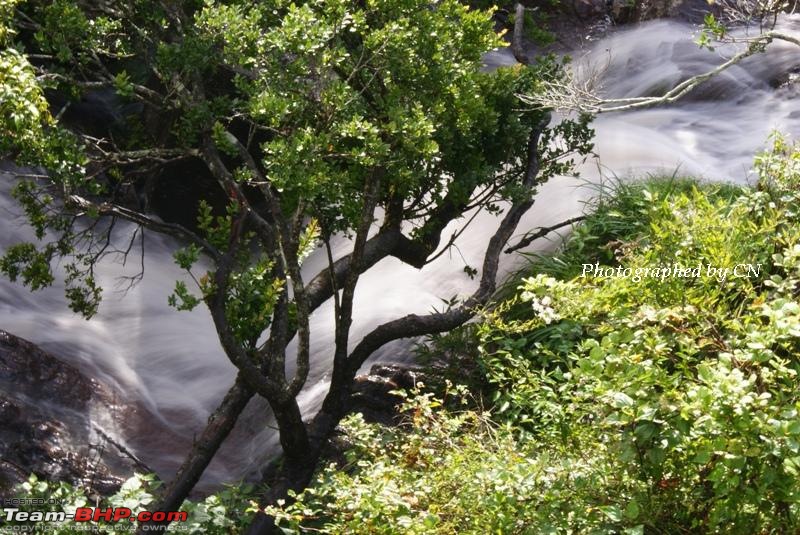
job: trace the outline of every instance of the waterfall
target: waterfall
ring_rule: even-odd
[[[6,280],[0,281],[0,328],[30,340],[117,388],[138,408],[136,417],[119,421],[114,432],[147,463],[169,477],[181,460],[190,442],[233,381],[235,370],[223,354],[207,311],[200,309],[190,313],[176,311],[166,305],[175,280],[186,280],[170,256],[178,244],[169,238],[145,233],[144,280],[126,292],[118,289],[120,275],[136,273],[140,268],[136,249],[125,266],[109,259],[100,264],[98,274],[105,293],[98,315],[88,322],[68,311],[60,285],[33,293]],[[552,180],[541,188],[536,204],[520,225],[519,231],[559,222],[578,213],[592,192],[581,184],[611,175],[625,177],[663,171],[743,183],[750,180],[751,161],[774,128],[795,136],[800,135],[800,86],[791,83],[800,66],[800,49],[775,43],[767,54],[749,58],[677,103],[648,110],[602,115],[594,122],[597,156],[580,167],[583,180],[565,177]],[[722,62],[719,51],[700,50],[692,41],[693,26],[673,21],[657,21],[610,33],[587,50],[573,52],[577,65],[600,67],[599,82],[605,95],[616,98],[657,94],[688,76],[706,71]],[[469,295],[477,284],[462,271],[465,264],[480,267],[484,249],[497,223],[492,216],[480,215],[457,242],[457,247],[419,271],[389,257],[362,276],[356,294],[352,340],[356,342],[377,324],[411,312],[424,313],[452,297]],[[263,427],[263,405],[253,405],[208,475],[206,482],[233,480],[252,469],[277,443],[274,431]],[[306,410],[318,403],[325,392],[333,341],[332,304],[327,302],[312,317],[312,371],[301,403]],[[19,208],[9,196],[7,172],[0,190],[0,209],[5,219],[0,249],[30,237]],[[406,358],[402,344],[384,348],[376,358],[396,361]],[[485,57],[488,67],[514,62],[508,51],[495,51]],[[326,264],[323,255],[314,253],[303,268],[307,278]],[[119,224],[114,237],[124,243],[135,229]],[[782,22],[786,31],[800,31],[800,18]],[[502,264],[507,273],[515,264],[510,256]],[[544,238],[533,245],[541,249],[553,244]],[[251,427],[262,427],[255,440]],[[341,255],[348,244],[338,243]],[[457,225],[444,232],[448,237]]]

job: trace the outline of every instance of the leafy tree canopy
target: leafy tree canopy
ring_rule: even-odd
[[[277,1],[29,1],[3,0],[0,63],[3,91],[0,151],[20,165],[44,168],[47,175],[21,180],[14,189],[42,241],[8,249],[0,266],[7,275],[36,288],[54,281],[50,263],[61,257],[67,267],[67,292],[74,309],[91,317],[102,295],[92,276],[95,262],[109,252],[108,227],[93,223],[98,218],[120,218],[185,241],[188,247],[176,253],[177,264],[190,271],[203,254],[213,265],[208,274],[197,273],[195,289],[179,282],[168,301],[179,309],[208,306],[227,356],[242,372],[229,399],[231,409],[256,392],[267,399],[275,412],[286,456],[308,465],[313,439],[338,421],[352,376],[372,351],[393,339],[442,331],[463,323],[494,292],[498,258],[542,181],[570,171],[573,156],[589,153],[591,135],[585,116],[551,125],[547,109],[522,109],[516,94],[535,94],[542,83],[560,80],[560,65],[552,58],[491,73],[482,71],[482,54],[504,44],[494,31],[491,11],[473,10],[455,0]],[[358,275],[389,255],[421,268],[441,249],[444,227],[477,208],[503,214],[499,229],[488,245],[477,292],[446,311],[425,316],[409,315],[378,327],[352,348],[348,336]],[[196,207],[196,225],[161,221],[131,194],[160,179],[158,169],[175,162],[201,164],[196,183],[213,182],[218,193]],[[331,390],[310,436],[294,399],[309,375],[309,314],[331,296],[335,300],[336,329]],[[353,251],[306,281],[299,270],[303,258],[314,248],[342,231],[352,237]],[[83,96],[105,98],[118,120],[66,130],[62,125]],[[286,373],[287,346],[296,338],[293,375]]]

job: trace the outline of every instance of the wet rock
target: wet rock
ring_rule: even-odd
[[[522,1],[531,10],[544,10],[548,15],[545,23],[547,28],[555,37],[555,41],[551,48],[542,50],[529,43],[525,43],[529,53],[552,52],[573,52],[599,40],[610,31],[621,26],[661,18],[676,18],[695,23],[702,23],[703,17],[714,7],[705,0],[649,0],[632,2],[628,0],[562,0],[556,6],[550,5],[543,8],[540,3],[527,0]]]
[[[105,494],[113,492],[133,471],[135,463],[119,451],[100,427],[100,423],[110,410],[122,410],[108,387],[84,375],[76,368],[39,349],[36,345],[0,330],[0,493],[8,495],[15,485],[25,480],[32,472],[47,480],[64,481],[85,487],[90,493]]]
[[[651,0],[632,2],[625,0],[613,0],[608,3],[610,14],[616,23],[632,23],[667,17],[674,18],[680,18],[695,22],[700,22],[705,14],[710,10],[710,4],[705,0]]]
[[[363,414],[366,421],[389,425],[393,425],[398,414],[397,406],[403,399],[392,392],[398,390],[414,388],[417,383],[424,382],[424,374],[420,368],[393,364],[375,364],[370,370],[369,374],[356,376],[351,399],[350,412],[359,412]]]
[[[574,14],[578,17],[582,19],[601,17],[607,14],[609,6],[607,0],[572,0],[569,6]]]

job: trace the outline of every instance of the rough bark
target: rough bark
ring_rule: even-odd
[[[520,63],[524,65],[528,63],[527,55],[524,49],[523,41],[525,8],[521,3],[517,3],[515,7],[515,12],[514,25],[511,50],[516,60]]]
[[[306,427],[303,421],[301,412],[295,398],[290,398],[286,403],[276,403],[270,400],[270,405],[276,419],[279,431],[279,438],[287,466],[294,467],[305,464],[309,458],[311,447]]]
[[[549,121],[549,114],[531,133],[528,141],[526,168],[522,184],[529,195],[512,203],[488,245],[482,268],[482,276],[477,290],[462,304],[447,311],[425,315],[411,314],[378,326],[361,340],[340,365],[320,410],[309,425],[308,434],[311,448],[301,464],[288,459],[276,485],[272,486],[270,493],[265,499],[265,503],[273,503],[284,496],[288,489],[299,490],[308,485],[320,455],[321,446],[344,415],[356,373],[365,360],[375,351],[387,343],[398,339],[442,332],[458,327],[470,319],[479,307],[485,304],[495,292],[499,259],[504,247],[514,232],[522,216],[530,209],[534,202],[533,196],[540,169],[539,150],[539,137]],[[258,513],[247,531],[247,535],[267,535],[276,531],[274,520],[263,513]]]

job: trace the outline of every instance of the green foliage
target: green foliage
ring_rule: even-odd
[[[245,68],[260,67],[258,79],[238,82],[249,98],[244,104],[248,112],[285,134],[263,143],[264,164],[270,171],[270,180],[286,199],[286,210],[292,210],[300,199],[311,205],[326,230],[353,224],[358,213],[353,201],[360,202],[365,171],[374,166],[386,166],[387,186],[412,191],[420,186],[422,165],[430,165],[452,144],[441,139],[458,131],[467,133],[484,119],[485,107],[477,98],[481,93],[477,71],[481,53],[499,44],[491,30],[491,20],[485,13],[468,11],[455,1],[446,1],[432,11],[417,2],[376,2],[359,8],[341,3],[289,5],[279,7],[282,17],[277,21],[272,7],[244,5],[208,5],[198,16],[198,28],[203,37],[221,44],[224,59]],[[380,101],[366,101],[356,93],[361,86],[369,96],[379,86]],[[330,70],[340,75],[324,83],[309,74]],[[359,63],[368,59],[368,69]]]
[[[187,521],[171,527],[173,531],[179,532],[217,534],[222,535],[244,533],[252,520],[253,514],[251,510],[254,490],[250,485],[244,484],[226,486],[223,490],[209,496],[201,501],[194,502],[188,501],[184,502],[181,509],[189,513],[189,517]]]
[[[351,416],[342,424],[354,447],[347,452],[347,465],[341,468],[332,463],[322,471],[315,485],[297,496],[297,501],[270,510],[286,533],[317,530],[327,533],[517,533],[531,520],[518,507],[543,490],[545,472],[541,463],[518,451],[512,437],[475,412],[444,413],[438,410],[442,400],[418,393],[408,399],[402,408],[409,415],[403,427],[385,428],[365,423],[360,415]],[[464,393],[455,391],[456,398]]]
[[[213,216],[211,206],[204,200],[199,203],[198,214],[198,227],[205,235],[212,245],[223,250],[226,244],[230,242],[232,221],[237,212],[237,208],[234,204],[229,205],[225,215]]]
[[[316,248],[319,244],[321,234],[321,230],[319,223],[316,219],[311,219],[305,227],[299,238],[298,253],[299,261],[301,262],[307,258]]]
[[[43,123],[47,124],[50,120],[47,104],[35,79],[35,74],[23,55],[11,48],[0,52],[0,122],[0,149],[4,152],[11,150],[16,145],[31,144],[36,141],[37,133],[41,131]]]
[[[404,408],[407,424],[384,430],[352,417],[345,426],[352,445],[347,467],[328,467],[299,499],[274,511],[287,529],[319,529],[333,533],[794,533],[800,525],[800,427],[798,423],[800,355],[800,227],[797,213],[800,150],[776,136],[771,150],[757,157],[758,189],[750,189],[669,179],[618,186],[616,196],[605,196],[557,256],[562,261],[531,264],[548,272],[522,278],[517,291],[485,312],[483,321],[463,333],[440,338],[433,347],[459,356],[475,346],[493,397],[492,425],[488,413],[443,408],[429,394],[412,398]],[[582,263],[625,269],[675,263],[721,267],[762,263],[761,271],[737,278],[594,276],[583,273]]]
[[[185,270],[190,270],[195,263],[199,260],[201,250],[196,244],[191,244],[183,248],[178,250],[173,255],[176,263],[179,267]]]
[[[401,406],[408,418],[400,427],[388,428],[366,424],[358,414],[349,418],[342,424],[352,445],[345,466],[328,465],[319,475],[314,485],[296,497],[296,501],[269,509],[286,533],[320,530],[326,533],[380,533],[384,534],[431,533],[573,533],[590,531],[597,533],[642,533],[640,526],[632,521],[639,515],[639,504],[626,501],[623,508],[608,504],[606,492],[624,490],[616,483],[615,466],[607,459],[596,455],[587,459],[567,446],[544,447],[538,444],[519,442],[509,430],[492,423],[486,415],[471,410],[443,411],[440,406],[448,401],[417,392]],[[597,478],[600,474],[609,487],[597,489]],[[462,390],[448,393],[465,402]],[[627,500],[627,496],[617,494],[618,498]]]
[[[8,248],[0,262],[0,270],[13,281],[20,277],[23,283],[35,290],[50,285],[54,280],[51,264],[55,258],[65,257],[66,295],[71,308],[89,317],[96,312],[101,293],[100,288],[96,286],[91,267],[94,251],[88,251],[84,254],[75,253],[74,243],[80,241],[81,231],[73,229],[75,219],[55,209],[54,191],[66,196],[78,191],[96,194],[101,191],[101,186],[85,176],[86,157],[76,136],[59,127],[52,117],[33,68],[24,55],[12,47],[0,51],[0,157],[13,157],[16,164],[42,167],[49,170],[49,185],[45,185],[36,180],[22,180],[14,186],[13,194],[24,210],[39,240],[46,240],[48,230],[58,233],[58,237],[39,246],[33,243],[21,244]],[[0,12],[11,8],[12,4],[0,4]]]
[[[20,164],[41,167],[48,173],[19,187],[17,195],[34,227],[40,243],[11,250],[1,268],[35,288],[53,282],[49,265],[67,257],[68,293],[76,309],[89,316],[95,313],[100,294],[92,272],[110,241],[93,219],[111,214],[196,243],[175,253],[175,261],[190,277],[177,283],[168,303],[182,311],[204,303],[210,305],[226,354],[240,365],[245,361],[274,376],[247,375],[274,407],[289,406],[308,374],[303,353],[310,303],[327,297],[324,286],[303,302],[300,262],[319,241],[340,233],[349,235],[376,212],[387,215],[382,228],[395,232],[410,228],[407,238],[422,255],[435,249],[444,226],[477,206],[498,214],[506,202],[524,200],[535,193],[524,180],[531,132],[540,133],[537,185],[572,170],[574,159],[590,152],[592,133],[585,115],[551,125],[548,109],[522,110],[517,95],[536,93],[544,81],[557,82],[562,68],[554,57],[545,57],[535,64],[483,72],[484,53],[504,44],[495,31],[492,10],[473,10],[456,0],[393,0],[284,2],[209,1],[171,2],[109,0],[103,3],[31,0],[15,10],[12,28],[21,38],[4,56],[10,74],[2,89],[13,97],[0,118],[3,148]],[[227,208],[221,214],[200,203],[197,234],[138,212],[140,206],[118,206],[123,196],[163,163],[183,158],[201,164],[218,185]],[[60,131],[43,98],[43,89],[54,89],[76,100],[91,91],[111,91],[140,111],[131,125],[99,138]],[[296,331],[299,339],[296,376],[289,381],[285,372],[286,344]],[[350,363],[337,359],[336,379],[348,381]],[[272,342],[256,347],[274,321],[281,326]],[[339,326],[349,327],[348,306],[341,306]],[[355,277],[345,271],[344,293]],[[378,252],[387,257],[398,252],[388,248]]]
[[[38,290],[52,283],[53,277],[50,267],[49,256],[44,252],[39,252],[32,244],[24,243],[14,245],[9,248],[0,262],[0,268],[9,278],[12,282],[21,277],[23,282],[33,290]]]
[[[156,487],[154,475],[135,474],[125,481],[118,492],[98,503],[93,498],[86,495],[84,490],[63,482],[54,483],[39,479],[36,475],[31,475],[27,481],[18,487],[17,492],[30,501],[19,506],[20,511],[44,511],[63,512],[74,515],[76,509],[83,507],[124,507],[130,508],[134,514],[146,510],[147,505],[153,501],[152,490]],[[73,535],[85,532],[85,523],[76,523],[70,519],[63,522],[47,522],[48,532],[58,535]],[[95,524],[97,533],[113,533],[118,526],[114,523],[101,520]],[[33,531],[36,527],[36,522],[12,522],[9,526],[18,525],[19,529],[25,527]]]
[[[780,133],[774,133],[771,137],[772,144],[769,150],[758,155],[755,160],[755,169],[759,177],[759,189],[769,191],[773,197],[778,197],[784,209],[789,211],[792,217],[796,217],[792,207],[792,191],[800,186],[800,151]]]
[[[40,165],[51,170],[53,179],[58,185],[73,186],[80,178],[85,160],[74,136],[57,127],[49,111],[42,89],[37,81],[34,70],[25,56],[13,48],[0,50],[0,154],[4,157],[13,156],[18,165]]]
[[[673,196],[690,195],[698,183],[690,178],[673,175],[668,177],[651,177],[643,182],[624,182],[616,180],[596,186],[596,196],[585,208],[592,216],[577,226],[567,238],[566,244],[554,255],[543,255],[536,253],[524,254],[530,263],[517,274],[517,280],[530,271],[551,275],[560,279],[569,279],[581,273],[583,263],[599,263],[603,265],[615,265],[617,252],[624,243],[632,241],[647,229],[649,208],[654,198],[662,199]],[[708,184],[703,186],[703,194],[708,201],[725,203],[740,195],[744,190],[738,186],[727,184]],[[516,292],[514,280],[504,288],[503,295]]]
[[[249,349],[253,349],[262,332],[269,326],[273,309],[282,293],[286,281],[276,276],[275,263],[266,255],[254,258],[247,249],[254,237],[248,234],[242,241],[239,254],[235,260],[241,267],[230,274],[226,296],[226,317],[235,338]],[[183,281],[177,281],[173,292],[168,298],[168,304],[179,310],[192,310],[213,292],[212,273],[207,273],[198,279],[193,275],[192,268],[199,261],[201,250],[197,245],[190,245],[177,251],[174,255],[177,265],[188,272],[201,294],[202,298],[194,295]],[[211,208],[206,202],[201,202],[199,207],[198,226],[208,240],[218,248],[234,241],[232,235],[238,231],[235,226],[241,224],[238,205],[230,204],[225,216],[213,216]],[[301,236],[298,255],[302,257],[307,256],[315,246],[320,230],[313,219]]]
[[[126,71],[122,71],[114,76],[114,84],[117,94],[123,97],[131,97],[134,93],[134,88],[130,75]]]
[[[13,27],[8,24],[13,20],[13,13],[16,6],[22,0],[0,0],[0,46],[5,46],[16,33]]]
[[[272,312],[284,288],[284,280],[273,276],[273,262],[263,257],[262,259],[246,269],[231,275],[231,280],[227,296],[226,310],[228,321],[232,328],[237,339],[253,348],[259,336],[269,324]]]
[[[712,13],[707,13],[704,18],[704,23],[696,42],[700,47],[704,47],[714,51],[713,43],[722,39],[725,35],[727,31],[726,27],[719,21],[716,18]]]
[[[777,288],[795,287],[800,281],[787,274],[799,235],[794,207],[797,151],[778,138],[774,151],[759,156],[760,190],[772,184],[770,193],[745,190],[729,201],[716,185],[705,188],[663,193],[664,184],[624,187],[621,198],[627,210],[605,210],[590,219],[567,246],[563,256],[570,259],[557,278],[541,275],[524,280],[519,296],[500,306],[482,325],[483,362],[495,392],[497,415],[523,430],[521,436],[536,442],[568,444],[588,454],[602,444],[602,452],[590,454],[610,461],[624,491],[634,499],[642,516],[632,518],[655,530],[741,533],[794,531],[798,525],[795,427],[797,388],[798,304]],[[731,267],[741,263],[763,264],[759,276],[719,279],[707,276],[688,278],[580,277],[580,256],[569,249],[584,247],[586,234],[601,229],[609,216],[626,221],[612,238],[612,258],[591,256],[584,261],[634,268],[672,263]],[[614,506],[621,511],[627,506],[616,500]],[[632,205],[631,190],[640,201]]]
[[[74,61],[82,65],[88,62],[91,55],[104,54],[112,55],[126,53],[128,41],[123,38],[122,21],[106,16],[89,16],[74,2],[58,0],[36,6],[43,25],[33,36],[43,52],[52,53],[59,61],[66,62]]]
[[[356,225],[365,183],[381,168],[383,196],[401,193],[409,200],[428,193],[434,203],[454,189],[469,197],[475,188],[494,180],[498,161],[509,161],[524,148],[517,142],[540,117],[538,113],[518,114],[515,93],[534,89],[537,77],[552,74],[552,69],[506,69],[494,76],[479,71],[482,53],[502,44],[493,31],[490,12],[470,10],[457,2],[448,0],[432,9],[423,2],[374,2],[357,6],[339,2],[293,5],[209,4],[196,16],[198,36],[216,44],[224,61],[253,74],[235,79],[242,98],[232,103],[240,111],[273,131],[281,133],[262,143],[263,162],[287,212],[302,208],[330,233]],[[223,136],[214,136],[219,147],[226,148]],[[447,189],[440,179],[443,175],[453,180]],[[555,174],[555,168],[543,171],[543,177]],[[318,77],[320,72],[333,72],[336,76]]]
[[[96,219],[102,201],[119,201],[104,189],[104,169],[115,189],[132,186],[143,167],[166,159],[158,151],[200,159],[220,183],[231,177],[258,210],[264,210],[264,197],[276,195],[279,208],[268,217],[284,230],[283,245],[300,249],[282,255],[302,259],[319,237],[303,234],[311,220],[327,235],[350,232],[360,220],[368,184],[380,181],[376,205],[408,207],[400,217],[415,222],[412,238],[424,239],[439,229],[438,217],[452,218],[476,201],[495,213],[502,202],[532,194],[519,187],[528,134],[548,116],[545,110],[521,111],[516,94],[536,92],[542,80],[558,80],[562,68],[555,58],[545,57],[532,67],[503,68],[494,73],[482,72],[482,54],[503,44],[493,27],[492,10],[473,10],[455,0],[444,0],[433,6],[422,0],[379,0],[358,4],[350,2],[189,2],[169,6],[149,1],[96,4],[32,1],[18,6],[5,2],[0,10],[10,18],[3,33],[21,40],[0,54],[0,153],[11,155],[16,163],[47,169],[47,175],[20,188],[18,197],[37,232],[37,253],[6,259],[10,274],[42,272],[43,262],[71,262],[73,307],[89,316],[95,312],[100,295],[92,281],[92,266],[102,255],[104,239],[92,242],[94,252],[73,247],[86,237],[66,210]],[[242,199],[231,185],[222,185],[229,211],[220,216],[201,203],[198,211],[200,227],[209,243],[223,251],[238,246],[237,269],[247,270],[237,280],[260,295],[258,304],[231,301],[231,314],[256,313],[256,317],[237,337],[251,340],[256,324],[268,327],[272,301],[281,289],[272,282],[282,261],[274,246],[267,246],[268,263],[257,254],[245,260],[251,237],[233,228]],[[78,99],[89,91],[109,89],[159,118],[158,134],[140,115],[111,139],[74,136],[60,129],[43,96],[46,87]],[[544,128],[539,183],[571,171],[574,155],[586,155],[592,146],[587,116]],[[209,275],[196,281],[200,294],[179,283],[169,302],[184,310],[198,305],[212,292]],[[81,195],[80,210],[69,204],[70,195]],[[39,276],[35,286],[48,285],[53,279]],[[179,252],[181,267],[194,263]],[[25,54],[37,55],[34,67]],[[207,155],[219,149],[219,161]],[[432,225],[415,224],[432,218]]]
[[[181,281],[176,281],[175,288],[172,294],[168,298],[168,304],[178,310],[193,310],[201,301],[200,299],[192,294],[187,287],[185,282]]]

